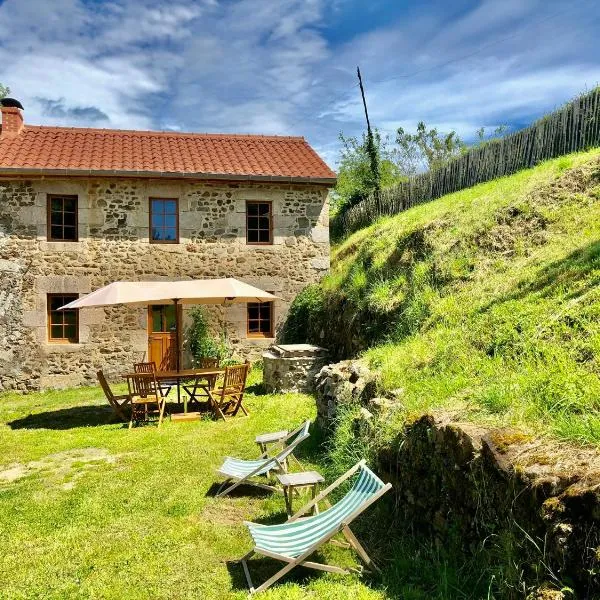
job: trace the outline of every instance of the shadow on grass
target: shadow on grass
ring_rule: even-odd
[[[245,391],[250,394],[257,396],[267,395],[267,391],[264,383],[260,382],[261,383],[256,383],[246,387]]]
[[[299,461],[305,460],[305,461],[321,463],[325,457],[327,449],[326,446],[326,433],[313,421],[310,427],[310,436],[295,448],[294,455]]]
[[[273,513],[260,517],[252,519],[252,522],[259,524],[266,525],[279,525],[286,522],[288,518],[287,513],[283,510]]]
[[[266,498],[275,493],[249,484],[243,484],[232,490],[227,496],[233,498],[239,497]],[[214,482],[206,493],[206,497],[216,497],[217,492],[218,493],[222,486],[221,482]],[[227,485],[233,485],[233,480],[232,482]],[[226,489],[225,485],[222,489]]]
[[[600,242],[596,241],[576,250],[567,256],[546,266],[533,279],[519,283],[515,290],[495,299],[481,307],[479,312],[485,312],[494,306],[508,301],[521,300],[531,294],[536,294],[543,298],[551,298],[562,294],[565,301],[578,299],[597,287],[599,282],[598,274],[600,267]]]
[[[125,426],[118,418],[109,406],[91,405],[93,406],[79,406],[32,414],[22,418],[17,419],[8,423],[8,426],[12,429],[39,429],[66,430],[76,428],[98,426],[114,423],[121,423]]]
[[[266,581],[285,566],[285,563],[267,557],[263,557],[259,555],[254,555],[247,563],[253,585],[256,588]],[[276,586],[285,582],[293,582],[299,584],[304,585],[310,580],[323,576],[323,573],[300,566],[295,568],[272,585]],[[226,564],[231,580],[233,589],[237,591],[248,591],[248,586],[242,564],[236,561],[227,561]],[[318,553],[310,560],[322,561]]]

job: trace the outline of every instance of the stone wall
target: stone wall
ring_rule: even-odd
[[[263,383],[267,392],[296,392],[313,393],[315,389],[315,376],[327,362],[327,353],[325,349],[317,346],[305,344],[297,344],[293,345],[272,345],[268,351],[262,354],[263,366]]]
[[[395,514],[390,515],[390,523],[400,530],[412,531],[445,547],[458,542],[467,553],[489,552],[498,566],[518,574],[520,588],[506,589],[503,598],[523,598],[534,589],[548,582],[558,595],[534,595],[530,597],[563,597],[558,590],[563,586],[574,588],[578,598],[600,599],[600,453],[592,448],[578,448],[545,439],[538,439],[515,430],[486,428],[456,420],[453,414],[440,412],[420,416],[402,414],[401,390],[396,397],[376,398],[375,374],[360,362],[346,361],[324,367],[317,377],[317,405],[320,422],[327,429],[332,429],[339,406],[351,404],[360,407],[353,425],[356,443],[374,453],[372,460],[385,479],[393,483]],[[382,430],[396,432],[377,445]]]
[[[147,350],[146,310],[118,307],[81,310],[79,344],[54,344],[47,341],[46,297],[48,293],[86,293],[117,280],[147,280],[195,278],[234,277],[278,295],[282,299],[274,304],[276,326],[283,322],[289,303],[306,284],[316,281],[329,269],[329,251],[327,189],[322,186],[279,184],[223,183],[104,178],[60,178],[0,181],[0,389],[26,390],[94,382],[96,369],[103,368],[110,376],[123,372],[124,367],[145,357]],[[77,194],[79,203],[79,242],[47,242],[47,198],[48,194]],[[179,198],[180,244],[149,244],[149,201],[150,197]],[[255,359],[274,339],[247,339],[245,304],[210,309],[218,328],[223,319],[233,346],[242,354]],[[246,204],[248,200],[272,201],[274,244],[266,246],[247,245],[245,235]]]

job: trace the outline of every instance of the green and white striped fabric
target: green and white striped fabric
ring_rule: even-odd
[[[241,479],[250,475],[261,475],[273,470],[277,470],[280,464],[284,462],[295,449],[299,443],[309,436],[310,421],[308,419],[303,426],[293,438],[289,440],[285,447],[275,457],[252,460],[248,460],[226,457],[223,464],[218,471],[222,474],[234,478]]]
[[[230,477],[241,479],[253,473],[255,475],[260,475],[264,474],[268,471],[276,469],[278,465],[275,459],[246,460],[227,457],[219,470],[219,472]]]
[[[303,553],[337,528],[351,515],[386,485],[366,466],[362,465],[357,475],[353,486],[345,496],[333,506],[321,513],[304,519],[279,525],[264,525],[252,523],[247,523],[256,548],[279,554],[291,558],[295,558]]]

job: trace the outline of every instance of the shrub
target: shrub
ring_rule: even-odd
[[[190,315],[192,322],[187,332],[188,346],[195,364],[202,358],[210,357],[219,359],[222,365],[232,361],[233,351],[224,330],[220,336],[215,336],[211,333],[207,319],[204,310],[200,307],[195,307],[190,311]]]
[[[307,341],[317,342],[320,332],[321,318],[326,312],[326,303],[325,294],[322,288],[317,284],[311,284],[305,288],[296,296],[291,305],[287,317],[286,322],[281,331],[280,336],[282,343],[299,343]]]

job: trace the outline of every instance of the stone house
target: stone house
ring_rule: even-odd
[[[55,310],[67,302],[113,281],[234,277],[280,296],[273,305],[238,305],[211,308],[209,316],[216,327],[225,327],[230,341],[242,356],[257,357],[272,341],[292,299],[307,284],[318,280],[329,269],[328,190],[335,184],[335,175],[302,137],[202,134],[33,126],[25,124],[18,101],[2,100],[2,127],[0,131],[0,389],[28,390],[92,383],[99,368],[115,376],[133,363],[149,358],[168,366],[174,319],[179,319],[184,333],[190,317],[165,307],[131,308],[123,306],[67,311]]]

